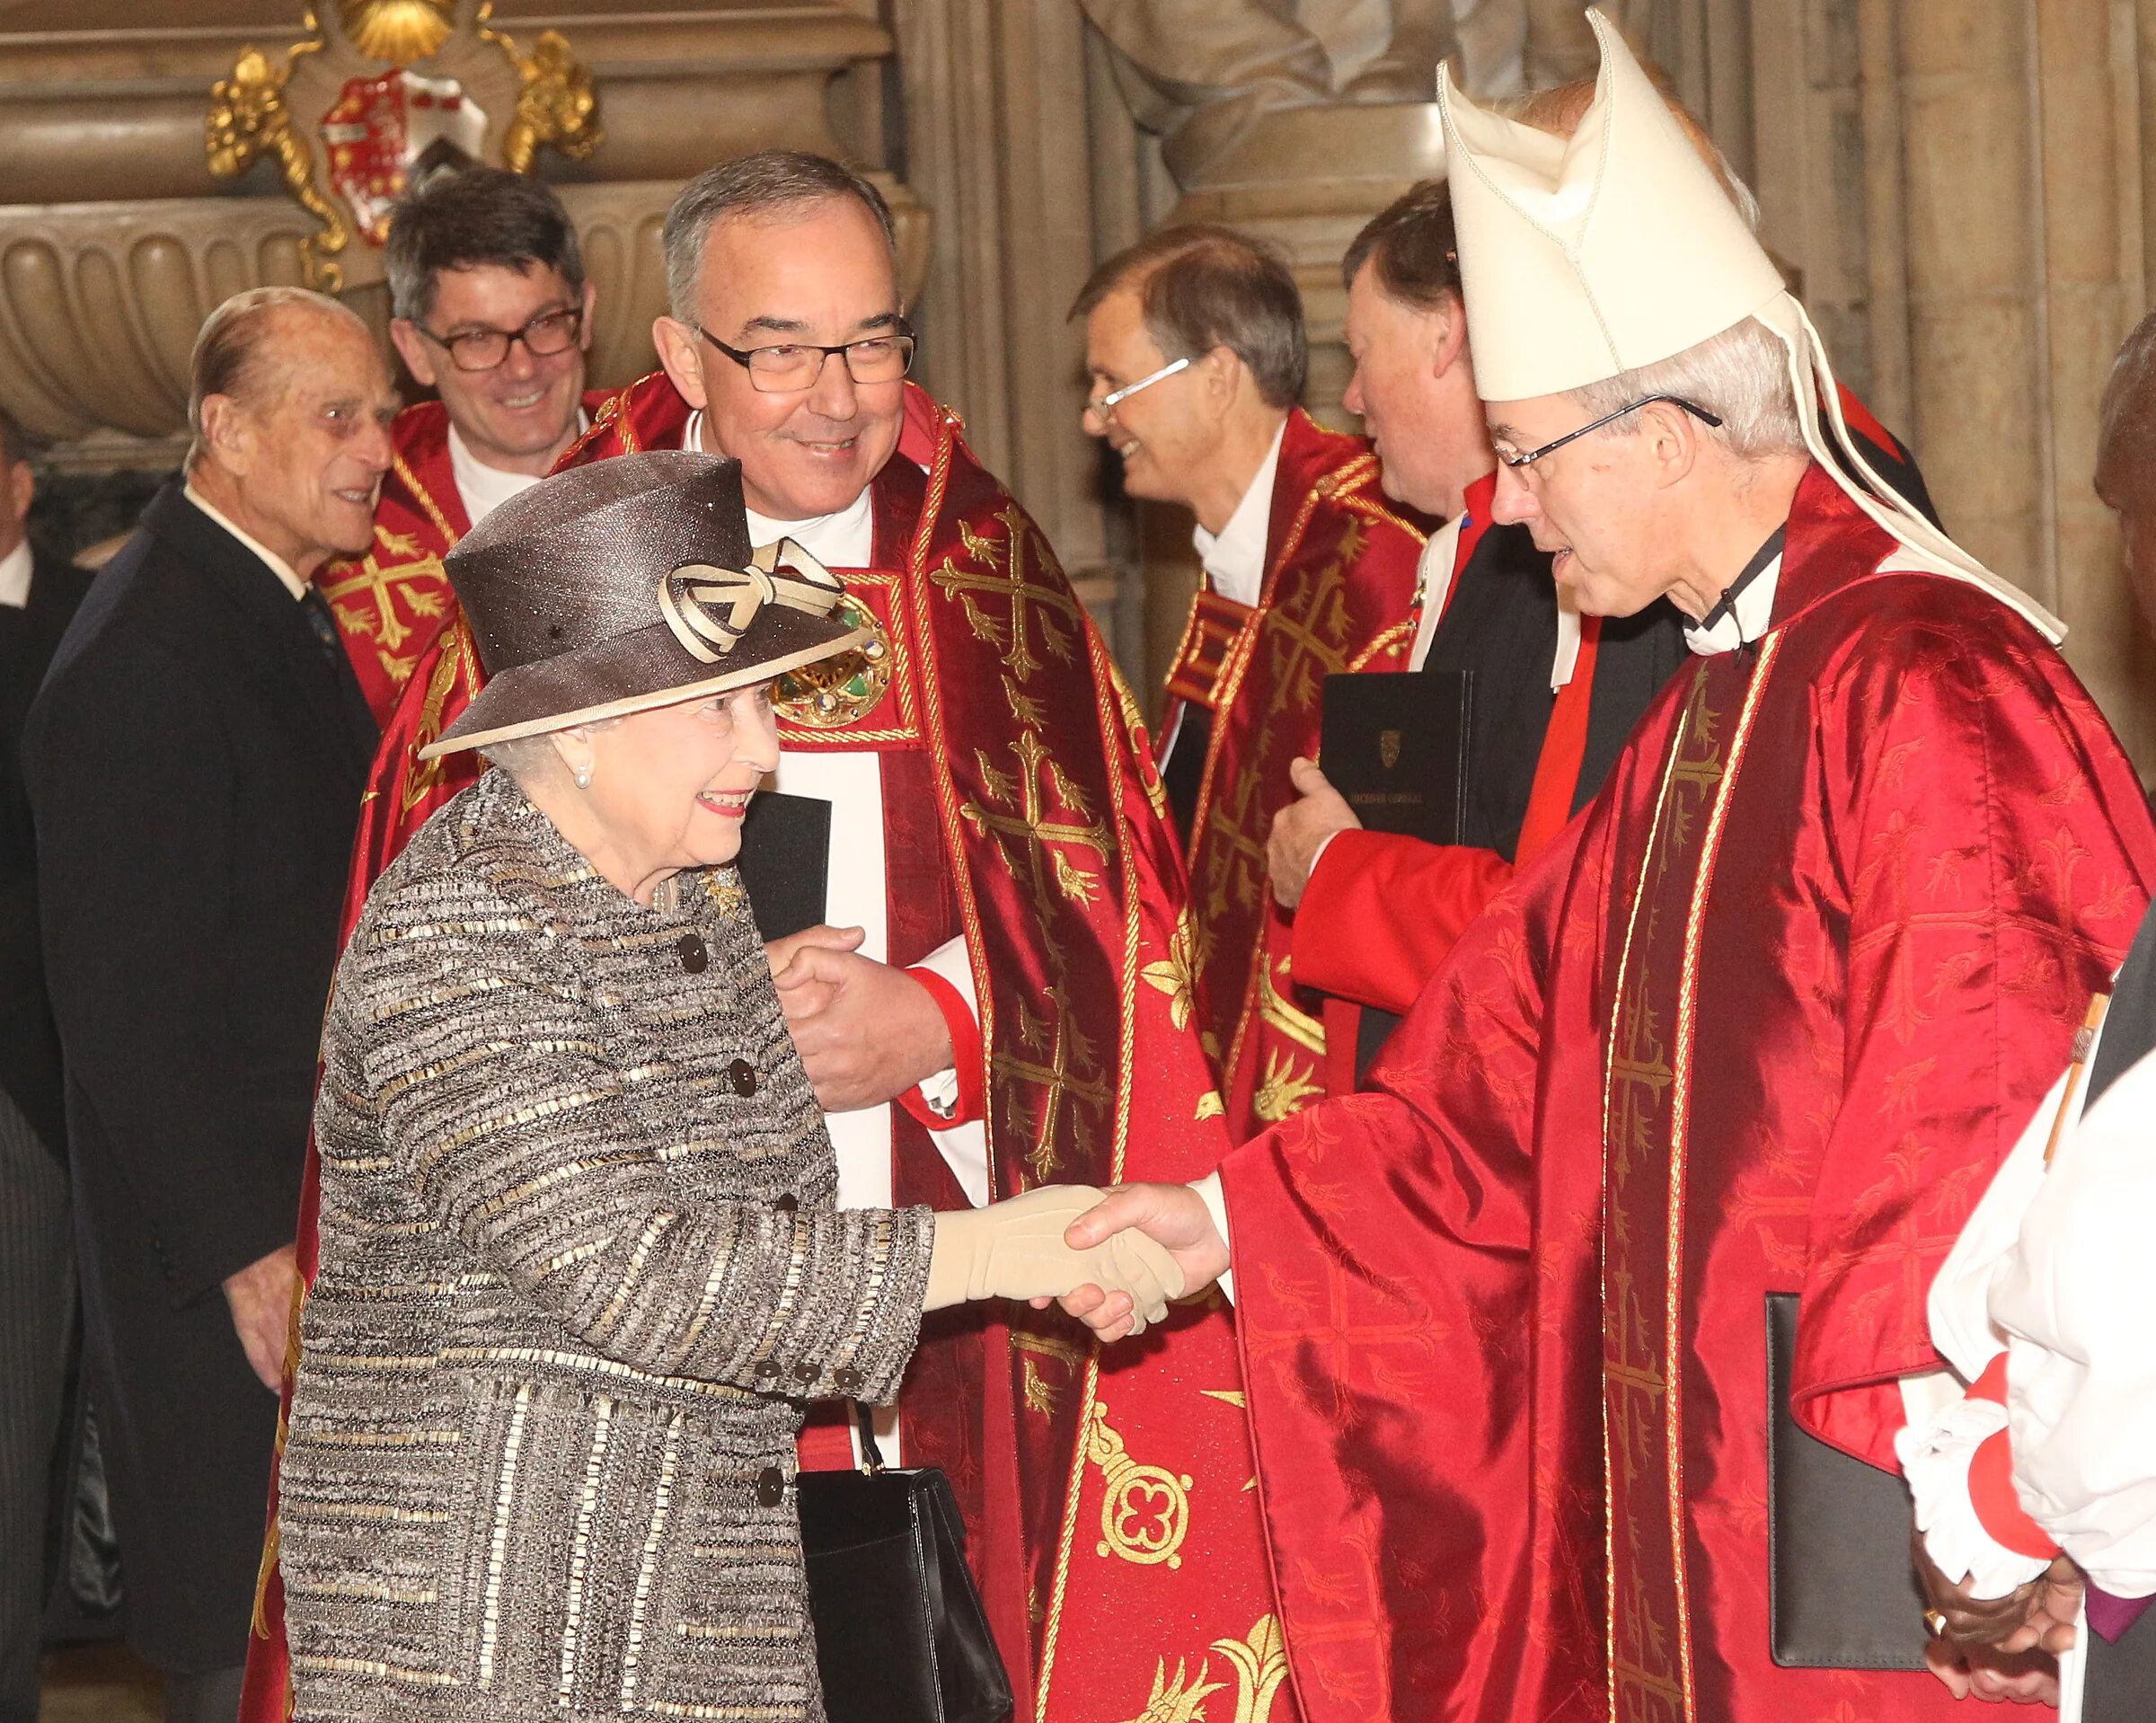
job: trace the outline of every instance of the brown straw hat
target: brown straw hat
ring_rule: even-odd
[[[619,456],[555,474],[499,506],[445,561],[489,679],[483,690],[421,758],[555,730],[747,686],[865,642],[869,632],[831,618],[844,587],[792,541],[751,554],[738,461],[669,450]]]

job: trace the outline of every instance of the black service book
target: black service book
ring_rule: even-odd
[[[1331,784],[1346,799],[1366,829],[1411,835],[1436,844],[1461,843],[1472,710],[1472,671],[1333,674],[1324,685],[1320,764]]]
[[[824,799],[762,791],[753,799],[746,814],[737,866],[761,936],[767,942],[821,923],[825,920],[832,804]]]

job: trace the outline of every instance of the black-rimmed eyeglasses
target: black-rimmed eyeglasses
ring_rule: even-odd
[[[855,384],[870,384],[898,381],[909,373],[917,344],[915,334],[902,323],[890,331],[842,344],[784,343],[747,349],[738,349],[718,339],[700,325],[694,326],[703,340],[748,372],[753,387],[760,393],[800,393],[814,387],[828,358],[843,354],[848,375]]]
[[[454,366],[460,371],[474,373],[493,370],[506,361],[513,343],[522,342],[533,358],[551,357],[569,349],[579,340],[584,313],[580,307],[570,307],[540,314],[515,331],[484,327],[440,335],[419,323],[413,324],[424,337],[447,351]]]
[[[1636,400],[1533,449],[1520,453],[1498,452],[1498,457],[1505,466],[1516,471],[1528,468],[1567,445],[1648,405],[1662,402],[1674,405],[1711,428],[1719,428],[1723,422],[1720,417],[1688,400],[1671,394],[1656,394]]]

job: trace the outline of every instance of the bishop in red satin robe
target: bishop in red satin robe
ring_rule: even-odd
[[[1184,701],[1199,702],[1213,712],[1192,821],[1189,863],[1200,983],[1221,1059],[1232,1129],[1241,1137],[1289,1115],[1325,1091],[1324,1028],[1299,996],[1288,958],[1292,924],[1268,889],[1264,844],[1276,813],[1294,797],[1289,762],[1317,752],[1325,676],[1330,673],[1404,669],[1415,627],[1413,602],[1425,533],[1383,496],[1375,456],[1365,439],[1323,429],[1297,407],[1287,413],[1271,496],[1263,583],[1254,607],[1201,594],[1170,684],[1161,731],[1172,736]]]
[[[1380,1062],[1376,1092],[1316,1107],[1234,1153],[1222,1167],[1252,1428],[1296,1687],[1308,1719],[1714,1719],[1716,1723],[1883,1723],[1962,1715],[1927,1674],[1780,1668],[1770,1658],[1766,1299],[1801,1294],[1791,1400],[1803,1429],[1889,1471],[1904,1377],[1941,1368],[1923,1321],[1928,1281],[2053,1076],[2156,882],[2156,836],[2131,764],[2059,655],[2018,615],[1970,584],[1909,568],[1894,543],[1816,465],[1798,488],[1764,630],[1681,671],[1648,711],[1599,797],[1462,938]]]

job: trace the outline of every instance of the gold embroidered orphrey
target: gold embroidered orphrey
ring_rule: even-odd
[[[250,43],[226,75],[214,84],[204,126],[207,163],[216,177],[237,179],[262,159],[276,161],[287,191],[318,226],[298,242],[305,284],[335,295],[384,279],[378,241],[353,249],[352,235],[370,232],[340,181],[335,152],[352,147],[323,135],[330,115],[359,86],[388,81],[468,102],[484,119],[480,155],[517,172],[528,172],[541,145],[581,161],[603,140],[592,75],[558,31],[541,31],[529,55],[520,55],[509,35],[490,27],[492,0],[338,0],[306,14],[314,37],[287,46],[281,63]],[[369,196],[395,196],[411,163],[400,148],[386,175],[363,175]]]
[[[1724,743],[1719,715],[1707,703],[1708,667],[1698,669],[1657,793],[1647,854],[1627,916],[1617,975],[1617,1003],[1604,1082],[1603,1362],[1606,1647],[1611,1723],[1654,1718],[1697,1723],[1687,1573],[1683,1438],[1684,1199],[1699,953],[1724,824],[1754,720],[1781,639],[1772,633],[1761,647],[1735,728]],[[1675,885],[1690,871],[1683,928],[1660,925],[1668,897],[1650,904],[1664,882]],[[1662,1234],[1660,1271],[1643,1286],[1626,1256]],[[1656,1571],[1662,1553],[1649,1546],[1666,1537],[1667,1583]],[[1676,967],[1652,955],[1679,939]],[[1674,979],[1674,1011],[1661,990]]]
[[[1214,1640],[1208,1648],[1222,1656],[1234,1674],[1237,1689],[1232,1723],[1263,1723],[1272,1713],[1274,1701],[1288,1673],[1283,1634],[1277,1616],[1269,1614],[1260,1618],[1242,1639],[1226,1638]],[[1213,1693],[1224,1691],[1227,1683],[1210,1680],[1210,1660],[1202,1659],[1195,1676],[1188,1672],[1187,1658],[1180,1657],[1172,1681],[1168,1677],[1164,1655],[1159,1659],[1146,1705],[1127,1723],[1204,1723],[1208,1715],[1204,1701]]]

